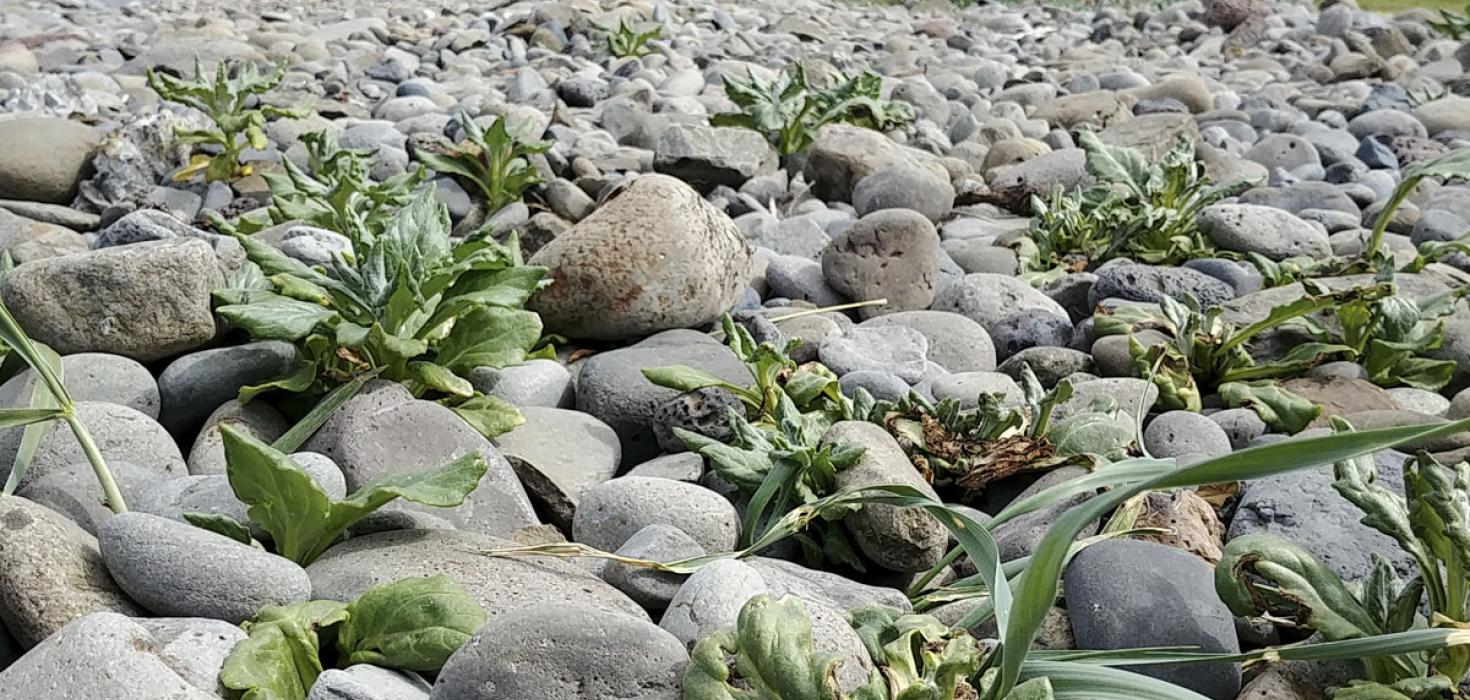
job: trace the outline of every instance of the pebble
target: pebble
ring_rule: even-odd
[[[866,215],[834,238],[822,253],[822,272],[831,288],[848,298],[862,301],[884,299],[885,304],[862,307],[858,313],[865,319],[891,312],[925,310],[933,301],[938,279],[939,238],[933,226],[921,214],[910,209],[884,209]],[[880,176],[881,172],[864,181]]]
[[[1146,426],[1143,436],[1144,446],[1152,456],[1159,458],[1182,457],[1186,455],[1213,457],[1228,455],[1232,450],[1231,439],[1223,427],[1209,417],[1187,411],[1168,411],[1155,418]]]
[[[747,498],[673,435],[673,426],[728,440],[727,410],[746,408],[723,388],[684,393],[651,384],[643,370],[684,364],[744,388],[754,380],[716,332],[725,312],[761,342],[798,341],[792,360],[827,364],[843,394],[974,402],[987,391],[1018,407],[1026,368],[1046,387],[1073,385],[1054,422],[1106,408],[1121,436],[1145,425],[1138,450],[1188,463],[1276,438],[1251,408],[1153,412],[1159,390],[1135,374],[1126,336],[1096,337],[1095,308],[1191,295],[1239,328],[1302,296],[1301,284],[1271,285],[1246,258],[1354,256],[1407,168],[1462,144],[1470,132],[1468,98],[1451,94],[1470,56],[1412,11],[1387,18],[1342,2],[1325,8],[1230,0],[1132,8],[891,6],[677,0],[629,9],[540,3],[400,10],[381,2],[278,8],[68,0],[1,14],[12,41],[0,45],[0,248],[16,263],[0,294],[25,331],[63,354],[64,379],[133,512],[115,518],[66,426],[50,426],[18,494],[0,504],[0,686],[21,697],[205,700],[222,695],[216,676],[253,607],[279,600],[352,599],[379,582],[448,573],[487,611],[491,623],[437,675],[359,665],[323,671],[307,700],[676,698],[690,643],[732,622],[755,593],[797,597],[811,618],[816,649],[838,656],[837,683],[850,696],[877,670],[844,614],[866,604],[911,609],[902,591],[944,553],[950,534],[924,511],[869,504],[837,523],[866,570],[806,568],[793,542],[682,576],[592,559],[485,557],[491,549],[566,541],[662,562],[734,549]],[[181,523],[185,511],[249,520],[228,479],[220,424],[272,441],[305,411],[282,391],[239,403],[239,389],[285,374],[299,360],[291,343],[255,343],[214,317],[214,291],[249,280],[243,246],[207,221],[265,209],[285,164],[309,166],[303,135],[321,130],[342,147],[376,152],[363,169],[375,179],[413,174],[432,145],[462,138],[465,117],[546,144],[526,158],[526,196],[488,215],[469,178],[429,174],[458,237],[516,232],[526,261],[549,268],[548,285],[530,301],[557,356],[465,372],[475,390],[517,406],[525,422],[492,443],[420,387],[373,379],[291,457],[334,500],[369,482],[480,453],[489,471],[463,506],[441,510],[398,501],[367,517],[307,569]],[[1218,606],[1208,569],[1224,538],[1214,509],[1189,490],[1150,494],[1138,524],[1170,527],[1166,537],[1098,542],[1075,557],[1038,641],[1047,648],[1187,644],[1225,650],[1298,638],[1267,623],[1237,626]],[[1048,274],[1024,259],[1034,200],[1098,184],[1075,135],[1084,128],[1157,164],[1182,140],[1215,185],[1240,180],[1252,188],[1193,214],[1211,253],[1171,266],[1116,260]],[[174,180],[191,147],[174,137],[209,121],[147,88],[146,70],[188,75],[197,55],[205,69],[288,58],[282,84],[250,103],[305,108],[306,119],[266,118],[263,146],[244,151],[253,174],[214,182]],[[1295,537],[1349,579],[1361,580],[1374,553],[1408,563],[1335,493],[1326,467],[1244,483],[1227,535],[1266,531]],[[886,99],[918,118],[885,132],[846,122],[811,129],[783,154],[769,131],[740,127],[730,76],[769,82],[798,61],[814,87],[871,69]],[[1375,386],[1356,362],[1327,362],[1284,381],[1287,388],[1364,427],[1421,424],[1470,413],[1470,322],[1450,316],[1437,356],[1457,366],[1443,390]],[[1470,187],[1427,181],[1390,218],[1385,246],[1404,265],[1423,243],[1454,240],[1470,228]],[[838,422],[824,437],[868,448],[834,487],[903,483],[939,499],[889,433],[870,423]],[[330,268],[354,247],[344,233],[294,219],[257,234],[291,262]],[[1361,668],[1270,664],[1238,697],[1293,697],[1304,686],[1342,685]],[[1004,559],[1021,558],[1081,495],[994,528]],[[1002,479],[970,499],[978,515],[1086,472],[1074,467]],[[1242,679],[1234,665],[1147,668],[1212,698],[1235,700]],[[1394,277],[1404,297],[1443,295],[1467,280],[1463,254]],[[629,21],[661,32],[642,57],[612,58],[602,36],[626,9]],[[36,375],[8,363],[0,407],[26,404]],[[22,430],[0,430],[0,478],[10,469]],[[1401,487],[1400,454],[1380,455],[1381,483]],[[1252,356],[1269,359],[1295,341],[1280,336],[1251,345]],[[1457,458],[1470,441],[1455,435],[1422,445]],[[964,600],[933,611],[952,623],[974,606]],[[796,312],[882,298],[886,303],[789,317]],[[1374,280],[1356,275],[1320,280],[1333,291]],[[1146,344],[1168,339],[1151,328],[1134,336]],[[316,219],[278,205],[279,218]]]
[[[621,458],[621,445],[614,430],[602,422],[586,414],[559,408],[526,407],[520,410],[526,422],[497,438],[499,451],[510,463],[534,504],[563,530],[570,529],[573,515],[584,493],[616,475]]]
[[[842,336],[828,338],[820,343],[819,354],[822,363],[840,376],[853,371],[883,371],[891,373],[910,384],[917,383],[923,375],[927,350],[927,340],[924,335],[909,327],[896,325],[876,327],[855,327]]]
[[[677,700],[688,653],[677,638],[649,622],[580,603],[566,604],[542,603],[521,608],[494,618],[451,657],[435,683],[432,697],[436,700],[490,700],[507,697],[529,700],[557,700],[570,697],[636,697],[651,700]]]
[[[734,223],[703,200],[686,184],[665,175],[648,175],[640,178],[586,219],[559,236],[536,253],[528,263],[548,267],[553,284],[535,297],[529,307],[541,314],[546,330],[577,338],[612,340],[644,336],[666,329],[691,327],[712,321],[736,302],[749,275],[750,256]],[[614,277],[603,274],[607,270],[622,271]]]
[[[293,562],[195,526],[144,513],[127,513],[110,518],[97,532],[102,558],[116,583],[134,600],[154,613],[163,616],[211,618],[238,624],[255,615],[264,606],[306,602],[311,596],[311,584],[304,570]]]
[[[926,360],[935,363],[952,372],[981,371],[993,371],[996,367],[995,345],[985,327],[961,314],[934,310],[918,310],[898,312],[875,317],[863,322],[860,327],[881,327],[895,325],[911,328],[922,334],[927,342]]]
[[[715,492],[694,484],[659,478],[625,476],[600,483],[585,493],[577,509],[572,530],[573,539],[605,551],[615,551],[640,530],[652,524],[667,524],[684,531],[708,552],[733,551],[738,536],[739,518],[733,505]]]
[[[1,289],[4,301],[28,335],[62,353],[102,352],[123,355],[142,362],[164,359],[201,346],[213,338],[217,327],[210,307],[210,293],[223,284],[214,252],[204,242],[187,239],[138,244],[36,261],[12,271]],[[89,280],[84,288],[79,281]]]
[[[0,539],[0,608],[5,626],[24,649],[36,646],[73,621],[95,613],[113,612],[129,616],[144,614],[111,578],[99,552],[97,540],[60,514],[21,497],[0,497],[0,526],[5,534]]]
[[[1188,646],[1205,651],[1233,654],[1239,651],[1233,617],[1215,593],[1214,573],[1206,563],[1183,551],[1165,545],[1129,540],[1107,540],[1084,550],[1071,560],[1063,580],[1073,630],[1079,649],[1115,649],[1142,646]],[[1240,668],[1233,663],[1140,666],[1129,670],[1179,685],[1216,700],[1230,700],[1240,691]]]

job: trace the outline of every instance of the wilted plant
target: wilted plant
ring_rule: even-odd
[[[603,27],[598,27],[607,33],[606,44],[609,51],[616,58],[640,57],[654,53],[654,49],[647,44],[652,41],[662,39],[662,26],[656,24],[646,30],[641,31],[628,24],[626,17],[620,18],[618,27],[614,29]]]
[[[1040,275],[1089,269],[1120,256],[1152,264],[1178,264],[1190,259],[1212,256],[1213,247],[1198,229],[1197,218],[1203,209],[1227,197],[1235,196],[1254,184],[1248,180],[1212,185],[1196,159],[1193,143],[1182,139],[1156,163],[1137,149],[1106,145],[1092,131],[1079,134],[1079,144],[1086,152],[1086,169],[1098,184],[1072,193],[1054,191],[1049,199],[1032,197],[1033,217],[1030,236],[1018,247],[1024,272]]]
[[[440,670],[449,658],[485,624],[486,612],[454,581],[443,574],[429,578],[408,578],[372,587],[351,603],[329,600],[316,600],[284,606],[267,606],[243,625],[249,636],[237,643],[223,663],[219,678],[221,684],[247,700],[305,700],[325,666],[323,659],[335,659],[340,668],[366,663],[385,668],[432,672]]]
[[[465,140],[457,145],[445,145],[443,152],[421,150],[416,154],[419,160],[434,171],[458,176],[478,190],[487,208],[487,214],[493,214],[509,204],[521,201],[525,191],[542,181],[529,156],[547,151],[551,147],[549,142],[525,140],[508,132],[505,118],[495,118],[488,128],[479,126],[468,114],[462,114],[459,121],[465,133]]]
[[[1377,483],[1378,466],[1371,454],[1336,461],[1334,489],[1363,512],[1362,523],[1392,538],[1419,570],[1407,583],[1399,580],[1390,564],[1375,554],[1372,571],[1360,589],[1349,585],[1331,568],[1302,547],[1279,536],[1262,533],[1233,539],[1226,547],[1216,571],[1216,585],[1222,599],[1236,615],[1269,615],[1298,622],[1333,641],[1361,639],[1429,627],[1462,631],[1467,625],[1470,590],[1470,463],[1446,466],[1426,454],[1409,459],[1404,466],[1404,495]],[[1459,647],[1443,650],[1415,650],[1363,662],[1369,679],[1334,697],[1440,698],[1470,672],[1470,650]],[[1351,431],[1345,420],[1333,418],[1333,429],[1340,434]],[[1427,599],[1428,621],[1420,615],[1421,603]]]
[[[783,156],[803,151],[811,144],[816,133],[822,126],[832,123],[848,123],[884,132],[912,121],[916,116],[912,107],[905,103],[886,100],[881,97],[881,77],[868,70],[850,78],[840,74],[833,77],[831,87],[820,90],[810,87],[804,68],[796,63],[789,72],[783,72],[768,84],[752,73],[747,81],[728,75],[724,77],[725,93],[742,111],[715,114],[710,119],[711,125],[748,128],[764,134]]]
[[[307,150],[308,168],[304,170],[289,159],[283,160],[284,174],[265,173],[264,177],[270,189],[271,202],[265,219],[242,217],[238,222],[230,223],[215,215],[211,220],[216,229],[226,233],[251,234],[272,226],[294,221],[343,234],[351,239],[369,239],[380,234],[393,213],[413,199],[415,192],[426,179],[425,169],[420,166],[380,182],[371,178],[369,162],[374,155],[372,151],[339,148],[334,138],[325,131],[303,134],[300,140]]]
[[[268,144],[264,129],[268,117],[301,118],[308,112],[303,109],[285,109],[263,104],[249,106],[252,99],[276,87],[285,76],[285,64],[279,65],[263,75],[254,64],[246,63],[237,67],[232,77],[224,62],[219,63],[213,81],[207,78],[201,62],[196,55],[193,80],[188,80],[148,69],[148,85],[164,99],[186,105],[202,112],[214,122],[214,129],[177,129],[175,135],[181,144],[210,146],[218,151],[213,154],[196,154],[191,157],[189,165],[174,175],[175,181],[186,181],[203,171],[207,181],[226,180],[251,174],[251,165],[239,163],[240,154],[246,147],[264,149]]]
[[[316,395],[369,375],[404,383],[419,397],[436,397],[487,437],[501,434],[523,421],[514,408],[500,399],[479,393],[464,376],[478,367],[504,367],[552,352],[543,342],[540,317],[521,307],[545,282],[546,268],[524,265],[514,238],[507,247],[484,238],[451,241],[448,215],[429,190],[419,193],[409,204],[393,214],[376,235],[369,226],[356,231],[351,254],[338,254],[327,267],[313,268],[250,236],[238,236],[250,259],[265,274],[214,293],[217,314],[256,338],[295,342],[306,360],[288,375],[241,391],[243,401],[271,388]]]
[[[909,456],[916,469],[942,493],[959,492],[954,495],[964,501],[994,482],[1022,472],[1045,470],[1075,462],[1091,465],[1125,456],[1133,439],[1133,426],[1110,410],[1082,411],[1054,424],[1051,417],[1055,407],[1072,397],[1072,385],[1064,379],[1047,391],[1027,365],[1021,380],[1025,407],[1004,408],[1000,394],[980,394],[974,408],[965,409],[957,398],[947,398],[935,404],[912,392],[898,403],[875,401],[859,388],[854,415],[885,427]]]
[[[398,498],[434,507],[456,507],[475,489],[488,467],[481,454],[471,453],[435,468],[419,472],[394,474],[366,484],[342,501],[333,501],[308,473],[282,452],[228,426],[221,426],[229,481],[237,499],[248,506],[247,513],[255,527],[267,533],[276,553],[305,567],[317,558],[357,521]],[[247,544],[251,542],[250,528],[226,516],[186,513],[189,522]]]

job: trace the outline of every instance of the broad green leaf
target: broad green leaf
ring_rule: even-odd
[[[236,644],[224,662],[219,675],[220,683],[226,688],[236,691],[240,700],[303,700],[322,671],[319,631],[342,622],[346,615],[344,604],[333,601],[313,601],[284,607],[267,606],[243,626],[250,635]]]
[[[223,425],[221,431],[226,452],[228,478],[237,498],[247,504],[251,520],[271,534],[277,553],[304,566],[320,555],[348,528],[369,513],[398,498],[438,507],[456,507],[476,486],[488,467],[480,454],[472,453],[444,465],[421,472],[392,474],[367,484],[343,501],[333,502],[312,478],[284,454],[253,438]]]
[[[1020,683],[1006,696],[1007,700],[1054,700],[1053,688],[1049,680],[1044,677],[1038,677]]]
[[[1143,191],[1148,188],[1150,180],[1157,176],[1155,168],[1140,150],[1104,144],[1093,132],[1084,131],[1079,134],[1079,145],[1087,151],[1086,167],[1088,172],[1100,182],[1112,184],[1123,184],[1136,191]]]
[[[437,363],[457,373],[466,374],[479,367],[504,367],[521,363],[541,338],[542,326],[539,315],[528,311],[496,307],[479,307],[457,320],[454,327],[438,347]]]
[[[285,391],[297,394],[307,391],[316,380],[318,368],[315,362],[303,362],[284,375],[258,384],[241,387],[238,398],[241,403],[247,403],[266,391],[278,390]]]
[[[655,385],[683,392],[688,392],[711,387],[717,387],[743,391],[743,387],[737,387],[705,371],[682,365],[642,369],[642,375]]]
[[[477,394],[466,400],[448,406],[463,420],[487,438],[493,438],[507,432],[524,423],[525,419],[513,405],[495,396]]]
[[[408,363],[408,369],[411,376],[429,389],[454,396],[468,398],[474,395],[475,390],[468,380],[463,379],[445,367],[431,362],[417,361]]]
[[[678,427],[673,432],[688,448],[707,459],[721,478],[746,492],[754,492],[762,486],[766,476],[773,468],[770,450],[762,448],[754,449],[742,449]]]
[[[322,549],[340,533],[327,533],[327,524],[332,512],[331,499],[310,476],[284,454],[246,434],[225,425],[220,428],[226,456],[228,479],[236,497],[248,506],[247,512],[252,521],[271,535],[277,553],[303,566],[311,562],[313,550]]]
[[[1126,456],[1129,447],[1134,441],[1134,426],[1126,413],[1111,415],[1099,412],[1084,412],[1070,416],[1054,425],[1047,436],[1053,444],[1056,456],[1063,457],[1082,455],[1093,455],[1108,460],[1114,460]]]
[[[348,618],[338,632],[338,647],[347,664],[368,663],[383,667],[431,672],[439,670],[453,653],[485,624],[485,612],[459,585],[445,574],[428,578],[409,578],[371,588],[347,608]]]
[[[1229,382],[1219,386],[1218,391],[1223,403],[1228,407],[1246,407],[1257,413],[1267,425],[1276,430],[1292,434],[1302,431],[1322,413],[1322,407],[1301,396],[1288,391],[1275,381],[1262,380],[1251,382]]]
[[[192,525],[229,538],[246,545],[252,544],[252,540],[249,528],[227,515],[205,513],[187,512],[182,514],[185,521]]]
[[[332,309],[317,304],[281,296],[272,296],[248,304],[223,306],[216,308],[217,313],[234,325],[246,330],[254,339],[300,340],[337,315]]]
[[[1424,678],[1409,678],[1387,685],[1370,681],[1352,680],[1347,687],[1339,689],[1333,694],[1333,700],[1438,700],[1454,689],[1455,683],[1449,678],[1442,675]]]
[[[1216,590],[1231,611],[1240,616],[1258,616],[1266,614],[1297,619],[1334,641],[1370,637],[1384,632],[1338,575],[1305,549],[1280,536],[1258,533],[1237,537],[1228,543],[1215,570]]]
[[[835,655],[814,652],[810,621],[801,602],[789,596],[778,600],[763,594],[753,598],[741,608],[735,628],[723,630],[697,642],[683,676],[683,700],[815,700],[827,698],[839,700],[844,696],[836,686],[835,668],[841,659]]]

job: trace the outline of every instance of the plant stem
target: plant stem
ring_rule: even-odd
[[[87,457],[102,488],[108,506],[116,515],[127,512],[126,504],[101,453],[84,425],[75,412],[68,412],[64,419],[68,424]]]
[[[1410,178],[1399,185],[1393,192],[1387,204],[1380,212],[1368,244],[1362,255],[1362,259],[1371,264],[1380,249],[1387,226],[1395,212],[1422,178]]]

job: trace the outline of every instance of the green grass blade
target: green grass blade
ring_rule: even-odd
[[[1402,443],[1456,433],[1470,429],[1470,418],[1452,423],[1398,427],[1285,441],[1251,448],[1168,472],[1159,477],[1118,487],[1068,511],[1055,522],[1033,553],[1031,565],[1022,576],[1011,614],[1012,626],[1002,637],[1000,678],[991,697],[1002,697],[1022,679],[1021,670],[1038,629],[1055,598],[1055,592],[1072,542],[1084,527],[1104,516],[1134,495],[1145,490],[1176,488],[1213,483],[1253,479],[1323,465],[1392,447]]]
[[[25,426],[10,473],[3,488],[3,495],[12,495],[19,486],[27,471],[39,447],[41,441],[51,427],[48,418],[43,420],[15,424]],[[60,403],[39,374],[32,386],[29,408],[20,410],[51,412],[54,418],[61,417]],[[63,379],[64,372],[60,357],[50,347],[37,343],[34,347],[36,358],[53,368],[58,379]]]
[[[1138,458],[1121,461],[1103,466],[1086,475],[1057,484],[1029,496],[1011,502],[986,525],[992,529],[1015,518],[1067,499],[1079,493],[1097,490],[1157,477],[1175,469],[1174,460]]]
[[[56,398],[59,406],[70,411],[73,403],[61,380],[57,370],[60,366],[59,362],[54,364],[48,360],[56,354],[48,348],[49,356],[40,349],[46,345],[33,342],[24,332],[4,304],[0,302],[0,340],[11,347],[11,352],[18,354],[39,375],[40,383],[44,384]]]
[[[1027,661],[1019,671],[1021,681],[1042,677],[1048,678],[1053,687],[1054,700],[1209,700],[1206,697],[1179,686],[1138,674],[1103,666],[1055,661]]]
[[[1434,628],[1409,631],[1348,640],[1270,647],[1237,654],[1202,652],[1186,647],[1168,647],[1087,651],[1079,650],[1055,651],[1033,650],[1028,659],[1108,666],[1113,665],[1137,665],[1269,661],[1333,661],[1383,657],[1445,649],[1449,647],[1470,645],[1470,631]]]
[[[376,373],[360,376],[336,388],[324,397],[299,421],[270,446],[275,449],[288,454],[297,451],[311,436],[315,434],[337,409],[356,394]]]

